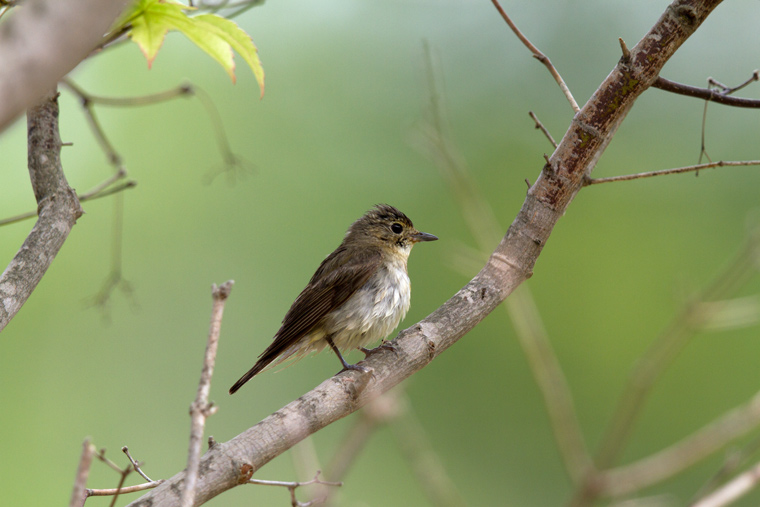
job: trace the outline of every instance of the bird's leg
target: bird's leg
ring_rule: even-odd
[[[341,354],[339,350],[332,340],[331,336],[327,336],[326,339],[327,342],[331,348],[339,358],[344,368],[339,373],[349,370],[359,371],[365,373],[371,370],[363,366],[356,364],[348,364]]]
[[[375,352],[379,350],[388,350],[393,352],[398,357],[398,350],[394,344],[390,341],[383,339],[381,343],[378,347],[372,349],[368,349],[364,347],[358,347],[359,350],[365,354],[365,358]]]

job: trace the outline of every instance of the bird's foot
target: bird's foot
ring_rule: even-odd
[[[376,378],[374,374],[374,369],[364,366],[357,364],[344,364],[344,368],[335,374],[338,375],[347,371],[356,371],[364,374],[369,373],[372,379]]]
[[[394,344],[390,341],[383,340],[381,344],[377,347],[372,349],[368,349],[363,347],[359,347],[357,348],[365,354],[365,358],[376,352],[380,350],[388,350],[393,352],[398,357],[398,350]]]
[[[367,367],[357,364],[344,364],[344,365],[343,369],[337,374],[344,372],[345,371],[356,371],[364,373],[372,373],[373,370],[371,368]]]

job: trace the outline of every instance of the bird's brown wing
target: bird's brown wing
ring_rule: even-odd
[[[234,392],[247,381],[265,368],[307,333],[327,315],[347,301],[352,294],[366,283],[382,264],[382,255],[379,250],[364,248],[351,252],[346,252],[344,247],[340,247],[324,260],[307,286],[297,298],[283,319],[282,325],[270,345],[260,356],[256,364],[230,389],[230,394]]]

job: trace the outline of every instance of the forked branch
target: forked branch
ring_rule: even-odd
[[[364,363],[373,373],[350,371],[336,375],[231,440],[214,446],[200,460],[206,474],[199,478],[195,504],[199,505],[237,485],[246,483],[254,472],[310,434],[355,411],[425,366],[474,327],[532,274],[533,267],[556,223],[565,212],[636,100],[656,79],[665,63],[701,24],[721,0],[675,0],[638,44],[630,49],[631,59],[626,65],[618,64],[575,117],[551,158],[552,171],[543,171],[529,191],[521,210],[482,270],[464,287],[424,320],[399,334],[394,342],[396,353],[382,350],[369,357]],[[131,505],[135,507],[149,505],[175,506],[179,503],[175,492],[186,478],[181,472]]]

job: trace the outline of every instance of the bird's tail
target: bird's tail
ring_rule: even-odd
[[[259,360],[256,364],[237,381],[229,390],[229,394],[234,394],[238,390],[246,383],[268,366],[268,364],[272,360],[266,362]]]
[[[316,345],[310,342],[307,346],[302,346],[301,342],[297,342],[289,346],[283,345],[283,341],[276,336],[272,344],[260,355],[258,360],[252,368],[246,373],[229,389],[229,393],[233,394],[256,375],[271,366],[277,365],[288,359],[297,359],[309,352],[315,350],[317,351],[326,346],[326,341],[322,340],[320,345],[318,342]]]

